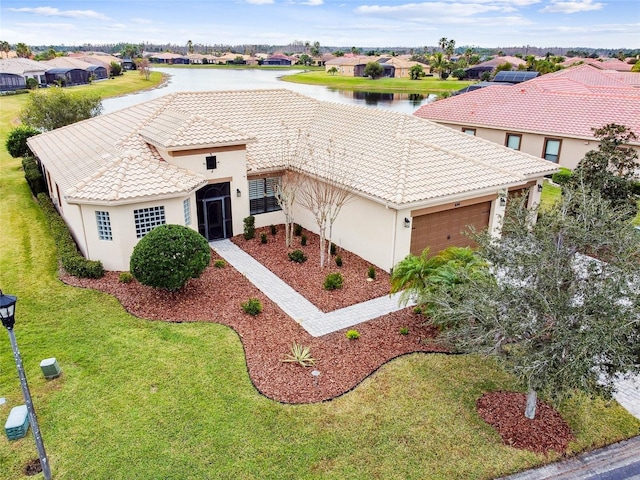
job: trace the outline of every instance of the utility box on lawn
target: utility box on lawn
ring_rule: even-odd
[[[9,440],[16,440],[22,438],[26,435],[29,425],[28,411],[26,405],[18,405],[20,406],[13,407],[5,424],[5,431]]]
[[[55,357],[42,360],[40,364],[41,369],[45,378],[49,380],[50,379],[58,378],[61,374],[61,370],[57,361]]]

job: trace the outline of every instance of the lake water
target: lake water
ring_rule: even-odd
[[[296,84],[279,80],[282,76],[301,72],[297,70],[237,69],[155,68],[153,69],[171,76],[169,82],[163,87],[115,98],[103,100],[104,113],[108,113],[172,93],[186,91],[210,91],[268,89],[284,88],[319,100],[358,105],[369,107],[387,109],[403,113],[412,114],[423,104],[431,101],[427,95],[417,94],[378,93],[338,90],[322,86]]]

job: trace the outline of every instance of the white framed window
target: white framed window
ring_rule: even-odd
[[[183,202],[184,222],[185,226],[189,226],[191,223],[191,207],[190,198],[186,198]]]
[[[155,227],[166,223],[164,206],[139,209],[134,210],[134,218],[137,238],[142,238]]]
[[[100,240],[105,240],[110,241],[113,239],[111,226],[109,212],[105,211],[95,211],[98,234]]]
[[[520,150],[521,146],[521,143],[522,135],[518,134],[514,134],[508,133],[506,135],[505,146],[512,149],[516,150]]]
[[[561,146],[561,139],[545,138],[544,149],[543,154],[543,158],[552,162],[556,163],[559,161],[559,157]]]

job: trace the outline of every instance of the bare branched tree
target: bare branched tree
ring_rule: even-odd
[[[320,240],[320,266],[324,267],[329,254],[332,238],[332,227],[342,208],[353,196],[347,186],[353,171],[346,163],[344,150],[337,147],[331,138],[325,147],[318,147],[310,143],[307,137],[299,147],[299,154],[304,160],[304,175],[300,176],[299,190],[298,197],[300,205],[310,211],[314,217],[318,228]],[[325,235],[329,226],[329,237]]]

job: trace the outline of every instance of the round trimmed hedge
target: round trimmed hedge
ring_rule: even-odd
[[[180,290],[190,278],[198,278],[210,263],[211,249],[206,239],[196,231],[180,225],[166,224],[156,227],[144,236],[134,248],[130,261],[130,271],[139,282],[148,286],[174,291]]]

